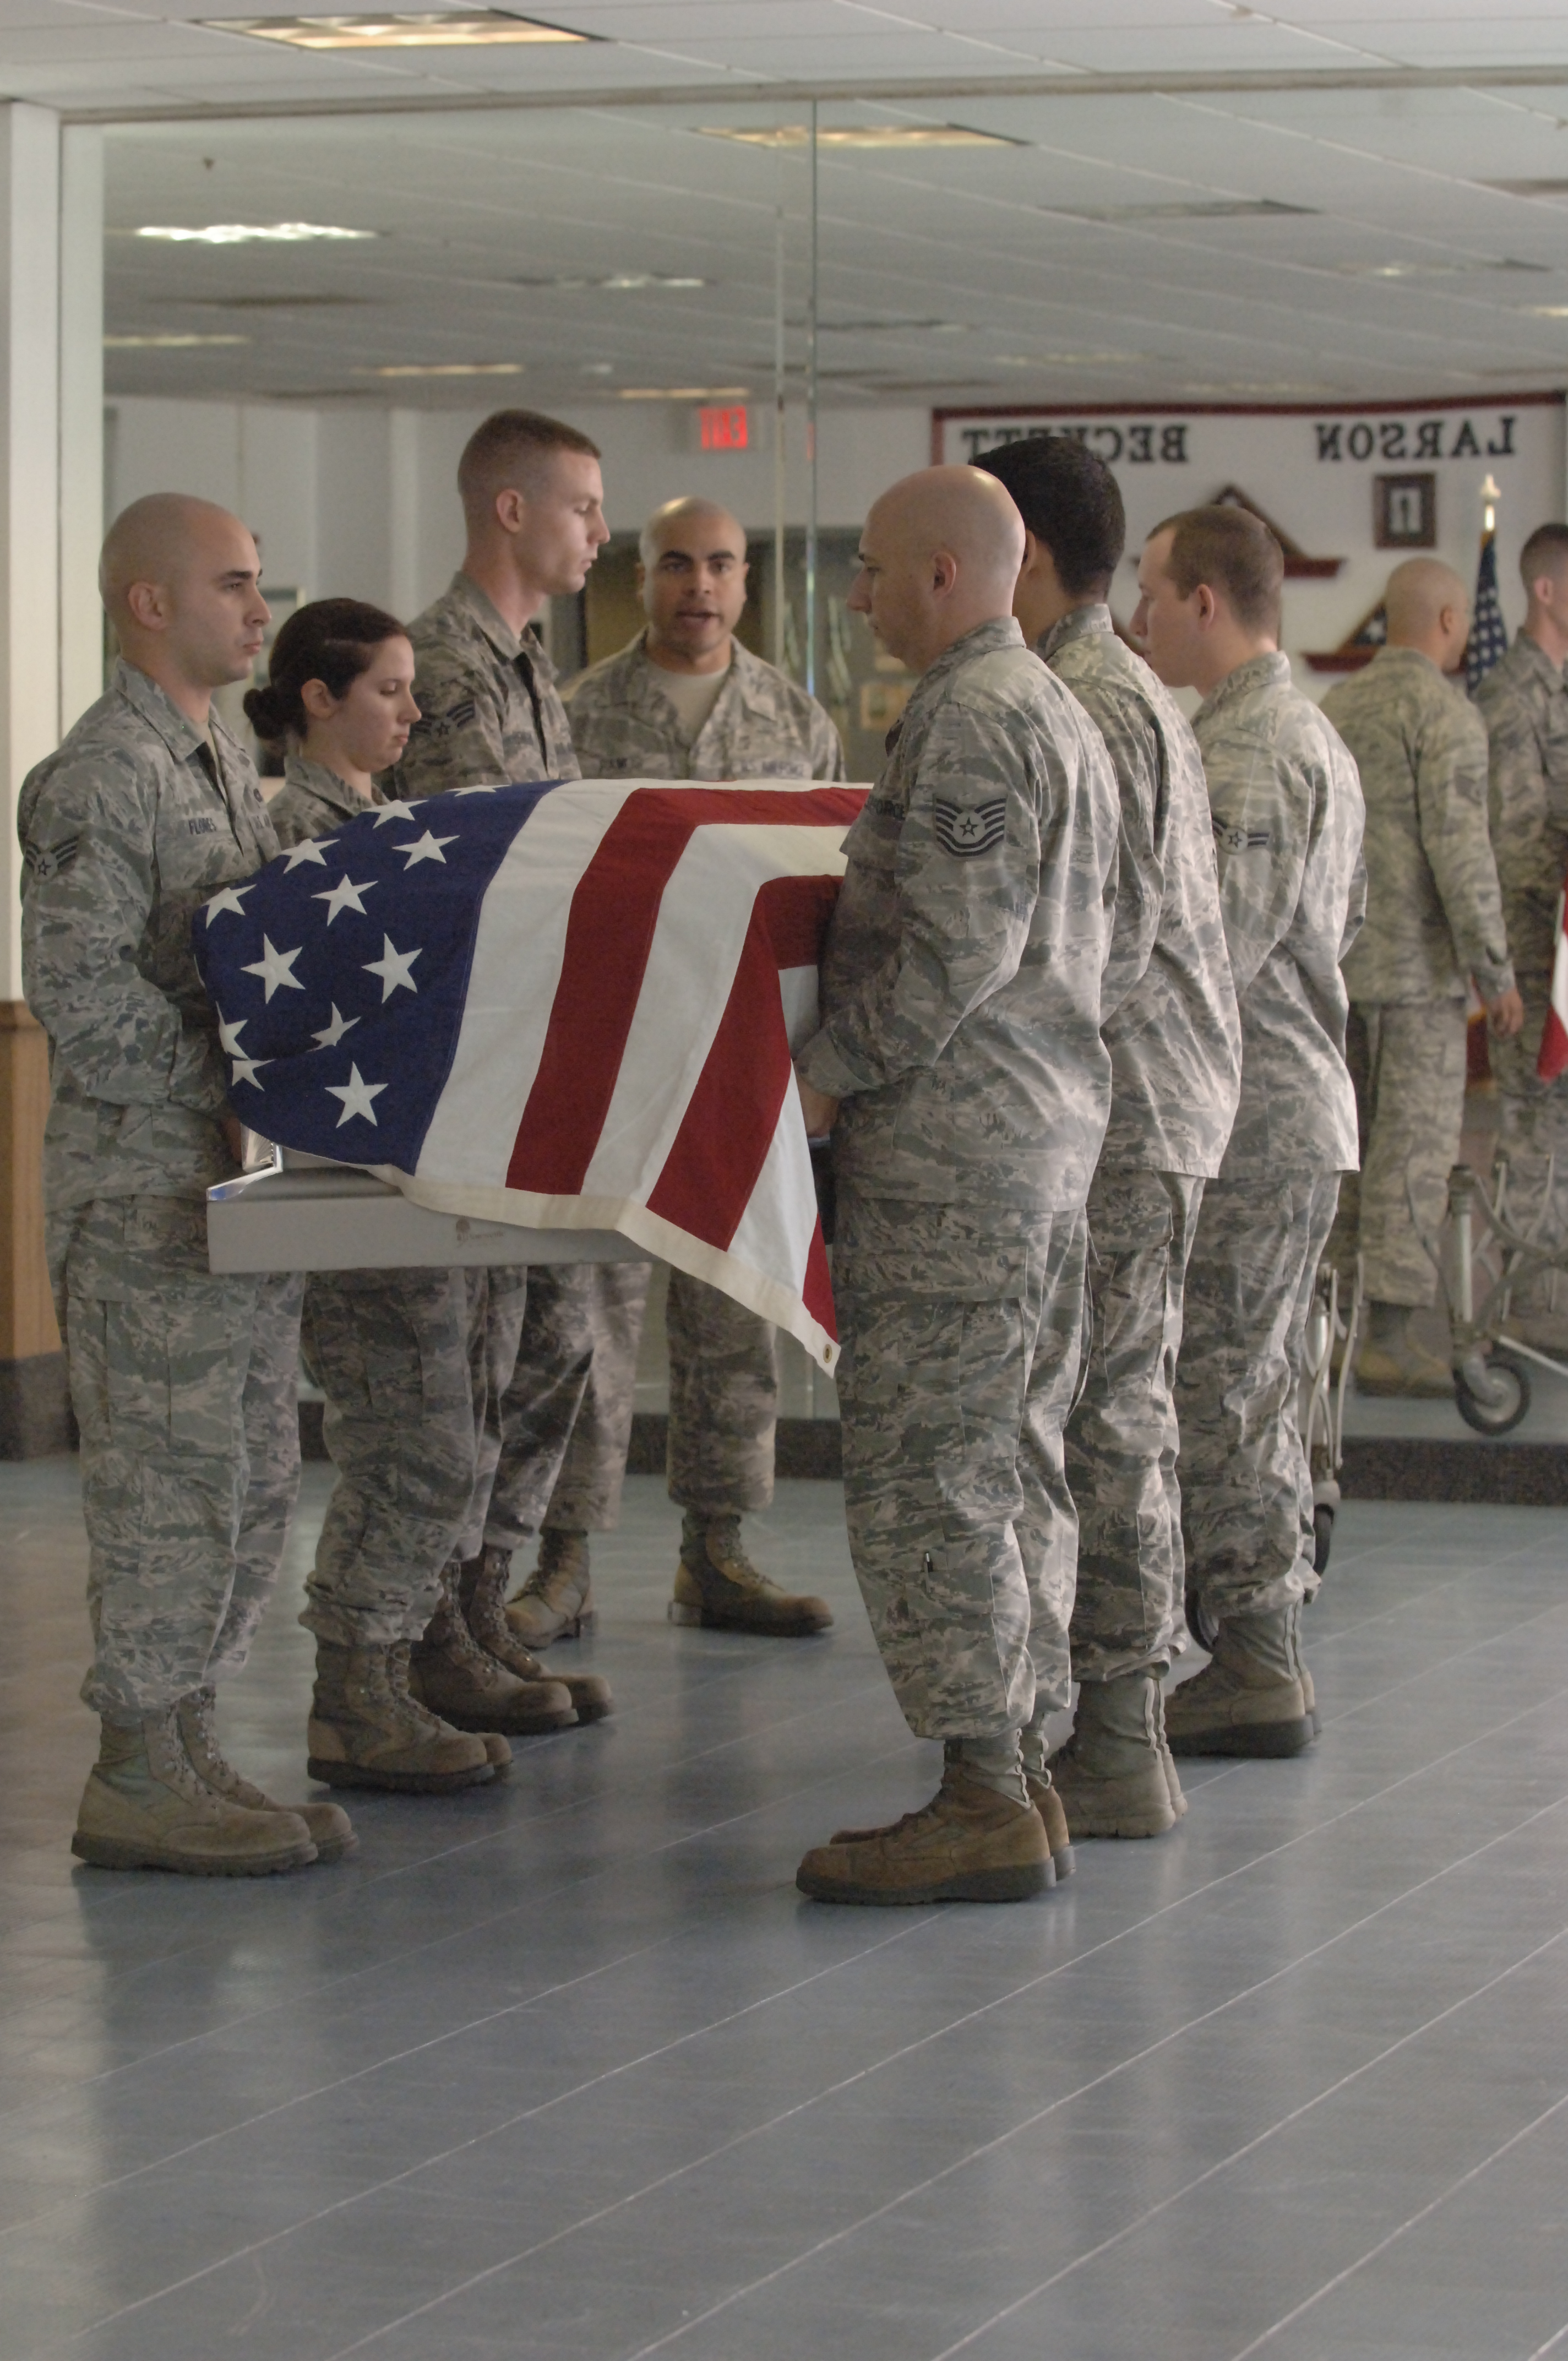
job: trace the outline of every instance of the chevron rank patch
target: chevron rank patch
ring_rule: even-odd
[[[981,806],[962,807],[949,801],[938,800],[933,803],[933,828],[938,842],[945,851],[955,857],[976,857],[991,851],[1004,839],[1007,806],[1005,797]]]

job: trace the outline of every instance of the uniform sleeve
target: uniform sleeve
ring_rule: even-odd
[[[814,1087],[837,1099],[881,1088],[936,1063],[966,1015],[1015,975],[1026,946],[1041,879],[1041,823],[1035,785],[1024,755],[1001,725],[954,705],[938,715],[924,749],[899,837],[897,885],[903,918],[902,938],[894,955],[855,989],[801,1055],[800,1069]]]
[[[1118,810],[1118,876],[1110,948],[1102,979],[1101,1022],[1104,1025],[1145,975],[1155,947],[1163,904],[1164,873],[1157,837],[1164,779],[1163,748],[1151,723],[1106,699],[1090,708],[1091,722],[1102,737],[1116,782]]]
[[[1433,876],[1462,972],[1474,976],[1483,997],[1489,1002],[1513,986],[1497,875],[1487,822],[1487,751],[1486,736],[1475,714],[1456,702],[1453,717],[1444,715],[1423,730],[1416,749],[1415,776],[1418,821],[1422,847]]]
[[[173,1102],[217,1116],[225,1107],[227,1089],[216,1036],[194,1022],[137,970],[137,956],[155,904],[153,800],[131,766],[110,758],[61,769],[50,779],[31,813],[24,840],[23,960],[25,996],[62,1061],[87,1093],[110,1104],[153,1105]]]
[[[470,785],[506,783],[510,777],[504,741],[504,715],[490,682],[444,647],[420,651],[413,693],[422,713],[390,779],[391,791],[407,801]]]
[[[1240,734],[1215,741],[1204,750],[1217,861],[1223,921],[1236,991],[1244,994],[1263,964],[1288,931],[1299,906],[1311,837],[1314,798],[1310,775],[1300,762],[1280,758],[1266,738]]]

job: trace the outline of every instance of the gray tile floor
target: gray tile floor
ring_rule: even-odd
[[[648,1478],[600,1559],[605,1620],[593,1653],[623,1701],[610,1724],[529,1745],[508,1784],[452,1801],[367,1800],[359,1857],[337,1869],[234,1886],[82,1871],[64,1850],[91,1734],[73,1696],[82,1646],[75,1472],[66,1461],[0,1469],[0,1542],[12,1614],[0,1682],[0,2354],[5,2360],[495,2361],[1505,2361],[1568,2351],[1568,1559],[1556,1512],[1347,1504],[1310,1636],[1326,1728],[1303,1762],[1191,1767],[1190,1818],[1158,1844],[1083,1847],[1080,1874],[1033,1906],[878,1914],[804,1905],[791,1883],[799,1851],[842,1821],[894,1814],[929,1792],[935,1755],[905,1735],[852,1595],[836,1487],[791,1485],[758,1534],[778,1572],[828,1588],[841,1614],[828,1640],[773,1644],[674,1630],[663,1620],[675,1517]],[[284,1793],[297,1784],[309,1654],[283,1599],[225,1712],[234,1752]],[[326,1477],[313,1468],[287,1583],[296,1592]]]

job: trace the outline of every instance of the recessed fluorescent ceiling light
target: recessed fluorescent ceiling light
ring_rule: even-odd
[[[142,225],[134,232],[137,237],[176,243],[201,243],[213,246],[226,246],[250,242],[294,243],[316,240],[356,241],[376,237],[376,232],[336,225],[325,225],[302,222],[266,224],[212,224],[198,227],[173,225]]]
[[[1542,304],[1520,307],[1527,316],[1552,319],[1568,318],[1568,304]]]
[[[617,390],[619,398],[629,401],[741,401],[749,398],[751,390],[747,386],[685,386],[681,387],[623,387]]]
[[[1483,271],[1549,273],[1551,266],[1510,259],[1497,260],[1467,258],[1445,261],[1402,261],[1381,264],[1343,263],[1330,266],[1341,274],[1389,280]]]
[[[171,333],[168,334],[105,334],[102,341],[106,349],[181,349],[197,346],[231,346],[247,345],[251,340],[248,336],[238,334],[216,334]]]
[[[649,272],[620,272],[598,277],[561,275],[520,277],[506,283],[528,288],[570,290],[604,290],[615,291],[634,291],[651,289],[688,289],[704,287],[709,283],[706,278],[685,274],[675,275]]]
[[[369,299],[337,293],[310,293],[287,295],[232,295],[212,298],[174,298],[180,308],[254,312],[363,305]]]
[[[898,149],[920,148],[1023,147],[1031,144],[1020,138],[949,125],[891,124],[818,127],[817,147],[872,149]],[[808,125],[793,124],[767,128],[707,126],[696,126],[701,135],[770,148],[802,148],[809,146],[811,135]]]
[[[497,9],[427,13],[198,20],[208,28],[254,37],[309,49],[328,49],[581,43],[596,38]]]
[[[1041,368],[1061,366],[1094,366],[1146,361],[1152,357],[1148,354],[1122,350],[1107,351],[1050,352],[1035,355],[995,356],[996,366],[1011,368]]]
[[[387,379],[509,376],[524,373],[524,365],[516,363],[450,363],[446,364],[405,364],[371,367],[355,370],[355,374]]]
[[[1136,203],[1091,208],[1065,205],[1046,205],[1040,210],[1069,218],[1103,223],[1135,222],[1145,220],[1295,216],[1314,215],[1319,209],[1269,200],[1221,199]]]
[[[1533,179],[1497,180],[1481,181],[1481,185],[1500,192],[1532,198],[1568,196],[1568,178],[1537,178]]]
[[[934,318],[916,318],[886,317],[846,320],[818,320],[817,326],[820,334],[880,333],[901,333],[913,332],[948,335],[968,333],[966,324]],[[791,326],[803,327],[808,324],[803,319],[791,321]]]

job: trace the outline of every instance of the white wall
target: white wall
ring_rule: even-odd
[[[411,614],[443,588],[461,555],[462,533],[455,487],[458,454],[485,410],[429,412],[160,401],[137,397],[112,402],[108,445],[108,513],[155,489],[182,489],[220,501],[245,517],[260,537],[266,577],[314,595],[356,595]],[[757,445],[743,453],[703,453],[697,445],[695,411],[682,404],[585,405],[572,418],[603,450],[609,518],[614,531],[633,531],[658,503],[683,493],[704,492],[735,509],[751,533],[766,533],[774,517],[771,414],[752,408]],[[823,527],[859,526],[871,501],[894,478],[927,463],[929,412],[911,409],[825,412],[820,424],[819,518]],[[787,428],[789,522],[803,524],[807,493],[802,419],[795,412]]]

